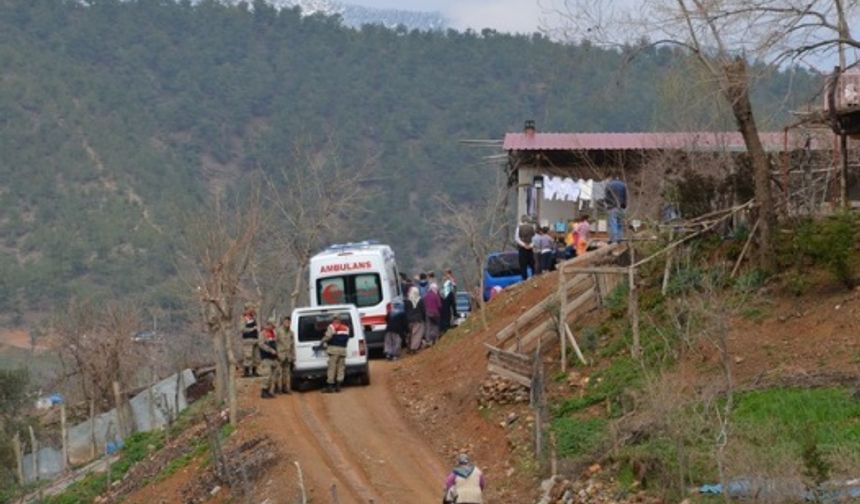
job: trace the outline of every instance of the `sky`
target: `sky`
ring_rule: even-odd
[[[438,11],[448,18],[454,28],[461,29],[472,28],[478,31],[488,27],[500,31],[524,33],[532,33],[538,31],[540,26],[541,8],[536,0],[375,0],[342,0],[342,2],[371,7],[384,8],[393,8],[405,10]]]

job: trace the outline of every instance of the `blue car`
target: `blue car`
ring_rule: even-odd
[[[490,254],[487,258],[484,270],[484,286],[483,297],[485,301],[489,300],[492,289],[497,286],[504,288],[522,281],[521,271],[519,266],[518,253],[515,251],[508,251]],[[531,269],[528,274],[532,274]]]

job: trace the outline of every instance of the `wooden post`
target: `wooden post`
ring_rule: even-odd
[[[39,470],[38,443],[36,439],[34,431],[32,426],[28,426],[31,445],[32,464],[32,468],[34,477],[34,481],[38,481],[40,478]]]
[[[632,329],[633,341],[632,353],[633,357],[638,359],[641,355],[641,350],[639,326],[639,318],[638,295],[636,284],[635,250],[631,241],[630,248],[631,265],[628,271],[629,294],[628,305],[628,312]]]
[[[18,480],[19,484],[24,485],[25,483],[23,469],[23,452],[21,444],[20,436],[19,432],[16,431],[13,437],[13,448],[14,454],[16,461],[16,476]]]
[[[125,411],[120,385],[118,381],[112,381],[112,389],[114,400],[117,422],[117,428],[119,437],[124,439],[129,434],[128,425],[125,416]]]
[[[605,275],[601,275],[595,272],[593,275],[593,279],[596,289],[596,294],[599,307],[603,307],[605,297],[608,293],[606,292],[605,283]]]
[[[68,436],[67,415],[65,401],[60,404],[61,437],[62,451],[62,469],[64,473],[68,470],[69,456]]]
[[[519,329],[519,316],[517,316],[514,321],[514,333],[516,340],[516,349],[517,353],[521,353],[521,337]]]
[[[731,272],[730,277],[733,278],[735,277],[741,265],[745,255],[754,237],[760,222],[760,219],[757,219],[753,227],[750,232],[748,237],[746,241]]]
[[[95,432],[95,399],[91,399],[89,406],[90,431],[91,451],[90,455],[90,460],[95,460],[97,456],[97,444]]]
[[[565,273],[563,267],[559,271],[559,285],[558,289],[559,305],[559,327],[557,328],[560,340],[561,352],[561,371],[566,373],[567,361],[567,344],[565,334],[565,330],[567,326],[566,318],[567,294]]]
[[[661,290],[662,295],[665,296],[667,292],[668,288],[671,271],[672,263],[673,261],[674,249],[670,249],[667,253],[666,261],[665,265]],[[670,228],[669,235],[669,242],[671,243],[674,238],[674,228]]]
[[[565,325],[564,329],[565,329],[566,334],[569,339],[572,346],[578,358],[583,365],[587,365],[588,363],[584,358],[580,348],[577,343],[569,326]]]
[[[839,198],[840,208],[844,209],[848,208],[848,184],[847,180],[848,168],[848,158],[847,135],[843,133],[840,136],[840,164],[839,175],[840,181]]]
[[[156,425],[155,406],[155,397],[153,388],[156,383],[154,371],[150,368],[151,382],[147,390],[148,415],[149,419],[149,430],[155,429]],[[222,378],[216,376],[216,383]]]
[[[109,422],[106,430],[105,437],[105,443],[104,450],[106,469],[106,491],[109,492],[111,488],[112,484],[112,475],[111,471],[112,469],[111,460],[111,455],[108,450],[108,446],[109,440],[112,434],[113,428],[113,422]]]

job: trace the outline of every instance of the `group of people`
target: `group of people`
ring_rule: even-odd
[[[260,330],[255,309],[249,303],[245,307],[242,317],[242,327],[243,377],[260,377],[259,370],[263,371],[266,378],[266,382],[261,392],[261,398],[274,398],[276,393],[291,394],[292,365],[295,359],[293,339],[290,331],[291,317],[287,316],[283,317],[280,325],[276,326],[276,318],[269,318]]]
[[[534,275],[553,270],[560,255],[555,236],[548,226],[539,226],[532,215],[523,214],[513,237],[517,247],[519,266],[523,281],[528,279],[530,270]],[[624,212],[627,206],[627,191],[625,183],[616,176],[606,182],[603,203],[608,215],[609,243],[616,243],[624,240]],[[568,259],[583,254],[588,250],[591,228],[588,214],[583,214],[569,221],[564,236],[564,246],[563,258]]]
[[[523,280],[528,279],[530,270],[535,275],[554,270],[559,257],[568,259],[585,253],[588,247],[590,231],[589,215],[584,214],[568,222],[567,230],[564,236],[564,249],[562,253],[559,249],[556,236],[547,226],[539,227],[532,217],[524,214],[516,230],[514,239],[517,246],[519,266]]]
[[[410,354],[434,345],[451,326],[453,321],[457,316],[456,299],[457,283],[452,271],[449,269],[444,272],[441,287],[437,281],[434,272],[421,273],[413,279],[401,274],[401,290],[406,296],[403,311],[390,311],[386,319],[386,333],[384,343],[384,351],[386,359],[395,360],[399,358],[403,349]]]

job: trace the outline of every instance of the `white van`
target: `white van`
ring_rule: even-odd
[[[368,349],[381,350],[384,344],[385,324],[387,312],[402,308],[403,296],[397,267],[393,250],[389,246],[370,241],[333,245],[311,258],[309,268],[310,306],[323,306],[339,304],[353,304],[358,308],[367,340]]]
[[[291,316],[291,331],[293,336],[295,355],[292,377],[294,386],[298,386],[303,380],[313,380],[326,377],[327,371],[328,356],[325,350],[319,348],[320,342],[329,326],[337,315],[345,315],[345,323],[350,327],[350,338],[347,344],[346,371],[347,379],[354,376],[360,384],[366,385],[370,384],[370,373],[368,361],[368,351],[359,313],[355,306],[342,304],[323,307],[308,307],[294,309]]]

